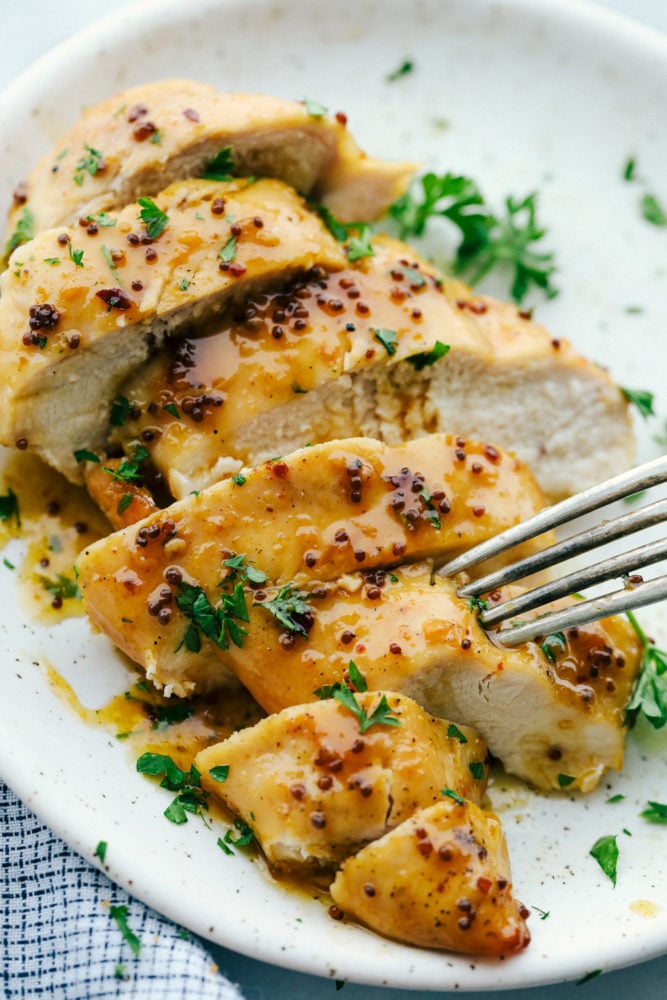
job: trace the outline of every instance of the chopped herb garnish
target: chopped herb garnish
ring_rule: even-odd
[[[485,770],[484,763],[479,761],[474,761],[469,763],[468,767],[472,775],[475,780],[483,780],[485,776]]]
[[[177,419],[181,419],[180,414],[177,407],[175,403],[169,403],[164,405],[163,409]]]
[[[117,223],[116,219],[105,212],[103,211],[96,214],[86,216],[86,220],[90,221],[102,228],[106,228],[115,227]]]
[[[235,554],[223,561],[222,565],[231,571],[228,579],[235,580],[239,573],[243,580],[252,585],[261,585],[267,582],[268,578],[266,574],[261,570],[257,569],[252,563],[247,561],[247,557],[245,554],[237,555]]]
[[[376,255],[371,243],[371,228],[368,224],[363,224],[352,228],[358,229],[358,235],[351,237],[347,245],[347,257],[350,262],[354,262],[363,258]]]
[[[645,193],[641,199],[640,205],[642,217],[648,222],[655,226],[662,227],[667,226],[667,213],[654,194],[649,193]]]
[[[131,411],[132,407],[127,397],[121,395],[112,402],[109,421],[112,426],[123,426]]]
[[[85,172],[94,177],[104,166],[103,154],[86,143],[85,142],[84,147],[88,155],[84,156],[77,162],[73,179],[76,184],[80,186],[83,184]]]
[[[450,788],[446,788],[441,790],[440,794],[451,799],[460,805],[465,805],[465,799],[457,793],[457,792]]]
[[[61,259],[58,257],[53,257],[49,258],[44,258],[44,263],[46,263],[52,266],[53,266],[57,265],[61,263]]]
[[[232,262],[236,258],[237,248],[237,242],[236,237],[232,236],[227,241],[221,249],[218,255],[221,260],[226,263]]]
[[[392,356],[396,353],[398,338],[395,330],[383,328],[372,328],[373,335],[376,340],[380,342],[390,356]]]
[[[386,695],[382,694],[381,698],[371,714],[367,714],[365,707],[360,705],[354,693],[345,685],[336,685],[332,696],[357,717],[361,735],[374,725],[401,726],[401,722],[387,702]]]
[[[121,497],[118,503],[117,507],[117,511],[118,515],[122,515],[132,503],[133,495],[129,493],[124,493]]]
[[[450,350],[450,346],[437,340],[434,346],[429,352],[421,352],[411,356],[406,360],[418,371],[422,371],[424,368],[432,365],[447,354]]]
[[[229,765],[221,765],[209,769],[208,773],[213,780],[220,783],[226,782],[229,774]]]
[[[68,243],[68,253],[69,257],[77,267],[84,267],[83,262],[84,250],[76,250],[72,248],[71,240]]]
[[[540,920],[546,920],[550,915],[550,911],[545,911],[538,907],[533,905],[531,908],[539,914]]]
[[[624,166],[622,175],[624,180],[630,181],[635,179],[636,163],[635,158],[629,157]]]
[[[22,245],[32,239],[34,235],[34,215],[27,205],[23,207],[21,214],[18,219],[14,230],[5,244],[4,253],[7,258],[18,246]]]
[[[596,969],[586,974],[580,979],[574,982],[576,986],[585,984],[595,978],[602,974],[602,969]]]
[[[465,744],[469,741],[467,738],[455,724],[450,723],[447,730],[447,738],[456,738],[461,744]]]
[[[139,217],[146,227],[147,236],[151,239],[155,239],[159,237],[166,227],[169,220],[168,215],[158,207],[156,203],[149,197],[143,197],[138,199],[138,204],[141,208]]]
[[[210,180],[227,181],[231,179],[234,171],[234,165],[231,145],[227,146],[220,151],[209,164],[204,174],[205,178]]]
[[[557,777],[559,787],[563,789],[569,786],[576,780],[575,777],[564,773],[559,773]]]
[[[201,788],[199,771],[192,765],[188,772],[182,771],[168,755],[146,752],[139,757],[136,767],[138,772],[152,776],[164,776],[159,786],[178,793],[164,812],[165,817],[173,823],[180,824],[187,821],[187,813],[200,816],[207,807],[207,793]]]
[[[5,522],[9,521],[12,517],[15,519],[17,527],[21,527],[21,523],[18,498],[12,489],[8,487],[8,492],[4,495],[0,495],[0,521]]]
[[[239,472],[232,476],[231,480],[235,485],[240,486],[244,486],[247,480],[246,476]]]
[[[186,291],[189,287],[189,281],[187,278],[183,278],[180,283],[178,288],[182,291]]]
[[[98,858],[103,865],[106,857],[107,846],[108,846],[106,841],[99,841],[94,852],[94,856]]]
[[[626,720],[633,725],[640,711],[654,728],[661,729],[667,722],[667,652],[657,649],[653,643],[646,635],[633,613],[627,611],[627,617],[643,646],[642,658],[638,678],[630,701],[626,710]]]
[[[233,828],[228,829],[224,838],[218,838],[217,844],[224,853],[228,855],[233,855],[233,847],[242,848],[251,845],[254,839],[254,834],[251,828],[245,822],[240,819],[235,819]],[[234,827],[238,831],[238,836],[234,836]]]
[[[116,906],[112,905],[109,911],[111,918],[114,919],[118,926],[124,939],[135,956],[139,955],[141,948],[141,943],[138,937],[132,931],[129,926],[127,921],[128,915],[128,907],[125,905]]]
[[[552,664],[556,664],[556,657],[557,653],[564,651],[567,644],[566,635],[562,632],[555,632],[546,636],[540,646],[542,651],[546,657]]]
[[[12,570],[12,571],[16,569],[15,565],[10,562],[6,557],[3,557],[3,563],[7,569]]]
[[[45,576],[39,575],[39,579],[43,586],[53,597],[61,600],[82,598],[78,585],[76,581],[63,574],[57,574],[56,580],[53,580]]]
[[[292,385],[292,392],[295,394],[307,394],[308,390],[301,387],[297,382]]]
[[[111,475],[114,480],[129,483],[133,482],[140,483],[143,477],[140,468],[139,461],[125,458],[116,469],[104,466],[104,471]]]
[[[297,635],[307,638],[313,609],[306,601],[306,596],[291,585],[287,585],[281,588],[275,598],[269,601],[257,602],[255,606],[262,607],[274,617],[290,634]]]
[[[636,407],[641,416],[645,419],[651,416],[656,416],[653,408],[654,394],[646,390],[633,390],[619,386],[621,392],[628,402]]]
[[[220,605],[213,606],[202,588],[183,581],[179,586],[180,592],[176,599],[177,606],[191,623],[183,640],[189,651],[198,652],[200,648],[199,633],[203,634],[222,649],[229,649],[230,642],[241,648],[247,632],[238,622],[248,622],[249,618],[243,586],[239,581],[231,594],[222,594]]]
[[[615,835],[600,837],[594,844],[589,853],[598,863],[605,875],[611,880],[613,885],[616,886],[617,866],[619,851]]]
[[[469,610],[475,614],[479,614],[489,608],[489,603],[488,599],[472,596],[466,602]]]
[[[385,77],[388,82],[393,82],[400,78],[409,74],[414,70],[414,64],[412,60],[406,60]]]
[[[307,112],[312,117],[319,118],[325,116],[328,112],[328,108],[319,102],[305,97],[304,102],[303,102]]]
[[[368,690],[366,679],[354,661],[350,659],[348,666],[348,674],[349,680],[357,691],[362,693]]]
[[[614,804],[619,802],[625,799],[624,795],[619,793],[612,796],[607,799],[605,804]]]
[[[123,963],[116,963],[114,970],[114,979],[119,980],[124,980],[125,976],[125,969]]]
[[[649,800],[646,807],[640,814],[641,817],[653,823],[662,824],[667,824],[667,804],[665,804]]]
[[[160,129],[157,127],[150,137],[149,142],[156,145],[162,145],[162,134]]]

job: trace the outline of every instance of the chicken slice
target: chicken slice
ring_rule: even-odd
[[[486,787],[486,745],[472,730],[459,728],[429,716],[413,700],[395,693],[358,693],[352,696],[358,712],[370,720],[380,704],[382,720],[362,730],[358,716],[334,698],[288,708],[200,752],[195,761],[203,786],[251,827],[271,866],[298,871],[331,867],[365,844],[403,822],[416,811],[440,800],[443,787],[479,803]]]
[[[111,404],[122,383],[171,334],[179,333],[187,323],[202,323],[256,289],[267,288],[318,265],[333,270],[346,264],[342,248],[291,188],[276,180],[223,182],[188,180],[163,191],[141,220],[139,205],[130,205],[105,227],[47,230],[16,252],[1,280],[0,319],[0,374],[1,378],[0,441],[30,448],[73,480],[82,481],[74,451],[100,449],[105,444]]]
[[[393,448],[369,439],[355,439],[312,446],[190,496],[89,548],[78,560],[79,582],[89,615],[132,659],[144,666],[156,683],[181,695],[198,683],[216,684],[221,672],[214,645],[206,642],[204,652],[194,655],[183,643],[183,618],[165,606],[159,616],[158,598],[171,574],[198,586],[216,603],[219,584],[228,574],[223,562],[233,553],[243,555],[276,586],[316,586],[362,567],[368,570],[411,560],[433,557],[442,562],[447,555],[482,540],[529,516],[542,506],[542,496],[529,471],[517,460],[494,448],[438,434]]]
[[[403,823],[344,862],[331,888],[334,901],[342,910],[380,934],[412,945],[486,956],[511,956],[529,945],[530,935],[525,923],[530,911],[513,897],[508,851],[499,820],[471,802],[455,801],[450,798],[417,812]]]
[[[319,107],[260,94],[220,93],[209,85],[185,79],[168,79],[134,87],[87,109],[75,125],[36,166],[15,192],[7,236],[10,243],[20,220],[28,221],[34,234],[56,226],[77,224],[78,219],[118,210],[141,196],[154,195],[173,182],[203,175],[208,171],[280,178],[304,195],[311,195],[343,220],[369,220],[378,217],[405,189],[414,171],[414,164],[384,162],[364,155],[345,126],[344,116],[330,117]],[[227,165],[214,162],[227,147],[230,155]]]
[[[196,330],[166,345],[122,390],[138,417],[110,430],[112,443],[126,447],[146,435],[154,461],[176,499],[271,457],[310,444],[360,434],[395,444],[430,432],[453,432],[502,445],[527,460],[548,496],[561,497],[600,480],[632,463],[632,437],[626,399],[603,370],[581,358],[566,341],[554,341],[547,332],[515,308],[487,298],[478,300],[459,282],[444,281],[404,243],[381,237],[372,240],[375,253],[333,274],[323,269],[272,292],[251,295],[214,334],[199,337]]]

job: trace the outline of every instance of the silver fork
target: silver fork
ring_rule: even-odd
[[[487,629],[586,588],[619,578],[622,587],[599,597],[579,600],[572,606],[500,628],[494,634],[494,639],[504,645],[510,646],[612,615],[667,599],[667,575],[645,582],[637,571],[667,558],[667,538],[662,538],[570,573],[518,596],[482,609],[478,621]],[[667,481],[667,455],[617,476],[543,510],[527,520],[476,546],[439,568],[438,575],[452,576],[511,549],[518,544],[614,502]],[[457,591],[460,597],[478,598],[508,584],[605,544],[667,520],[667,497],[610,520],[602,520],[596,528],[582,531],[541,551],[464,585]]]

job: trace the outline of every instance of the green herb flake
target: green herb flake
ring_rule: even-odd
[[[119,980],[125,980],[125,966],[121,963],[116,963],[114,970],[114,979]]]
[[[122,427],[129,416],[133,407],[125,395],[121,395],[112,402],[110,413],[109,422],[112,426],[118,427]]]
[[[175,403],[169,403],[164,405],[163,409],[177,419],[181,420],[181,416]]]
[[[4,254],[7,258],[18,247],[32,239],[34,235],[34,215],[27,205],[24,206],[18,219],[14,230],[6,242],[4,249]]]
[[[274,617],[278,623],[292,635],[297,635],[307,638],[308,634],[307,624],[313,612],[312,606],[307,603],[306,596],[291,585],[286,585],[280,589],[276,597],[269,601],[256,602],[254,606],[261,607]]]
[[[450,352],[450,346],[437,340],[431,351],[418,353],[407,358],[407,361],[414,367],[416,371],[422,371],[424,368],[429,367]]]
[[[72,248],[71,240],[68,243],[68,254],[70,259],[72,260],[76,267],[84,267],[83,262],[84,250],[76,250]]]
[[[346,241],[348,237],[350,229],[355,227],[339,222],[333,215],[324,205],[319,205],[315,207],[318,214],[336,240],[341,243]]]
[[[203,176],[209,180],[226,181],[230,180],[233,175],[234,170],[233,153],[231,146],[227,146],[220,151],[209,164]]]
[[[626,162],[623,168],[622,176],[625,181],[631,181],[635,179],[636,167],[636,160],[631,156]]]
[[[455,802],[460,805],[465,805],[465,799],[454,790],[450,788],[446,788],[441,790],[440,794],[446,797],[450,798]]]
[[[81,599],[81,594],[77,582],[66,575],[62,574],[57,574],[56,579],[51,579],[45,576],[39,575],[38,578],[47,592],[51,594],[53,598],[58,600],[75,599]]]
[[[138,937],[133,933],[128,924],[128,907],[125,905],[116,906],[112,905],[109,911],[111,917],[117,924],[122,935],[135,957],[139,955],[141,948],[141,943]]]
[[[617,869],[617,864],[619,855],[619,851],[615,834],[601,837],[594,844],[589,853],[598,863],[603,872],[611,881],[614,886],[616,885]]]
[[[625,796],[619,793],[609,797],[604,804],[614,804],[624,800]]]
[[[555,665],[558,652],[562,652],[566,649],[567,641],[565,634],[562,632],[555,632],[546,636],[540,646],[542,651],[549,662]]]
[[[182,788],[187,778],[187,773],[177,766],[169,755],[150,752],[145,752],[137,759],[136,768],[139,773],[150,776],[164,776],[162,786],[172,790],[178,790]]]
[[[371,328],[374,337],[385,349],[390,356],[392,356],[396,353],[398,338],[395,330],[384,328]]]
[[[141,209],[139,217],[146,227],[147,236],[151,239],[155,239],[159,237],[167,226],[169,219],[168,215],[158,207],[156,203],[149,197],[143,197],[138,199],[138,204]]]
[[[466,602],[469,610],[473,613],[478,615],[489,608],[489,603],[488,599],[472,596]]]
[[[17,527],[21,527],[21,523],[18,497],[10,487],[5,495],[0,495],[0,521],[6,522],[14,517]]]
[[[667,226],[667,212],[658,200],[656,196],[650,193],[645,193],[642,197],[640,203],[641,214],[644,220],[655,226],[662,227]]]
[[[44,258],[44,262],[51,266],[55,266],[61,264],[61,259],[58,257],[52,257],[48,258]]]
[[[102,864],[104,864],[108,845],[106,841],[99,841],[94,852],[94,856],[98,858]]]
[[[544,920],[548,919],[550,915],[550,911],[545,911],[538,907],[534,905],[531,907],[539,916],[540,920]]]
[[[468,767],[472,775],[475,780],[483,780],[485,776],[485,767],[483,762],[478,761],[474,761],[469,763]]]
[[[357,230],[359,234],[350,238],[347,244],[347,256],[349,261],[352,262],[371,256],[375,256],[375,252],[371,244],[371,229],[370,225],[364,224],[351,227]]]
[[[115,227],[117,223],[117,220],[104,211],[102,211],[96,214],[86,216],[86,220],[92,222],[102,228],[108,228]]]
[[[246,485],[247,477],[239,472],[232,476],[231,480],[235,485],[240,486]]]
[[[641,416],[645,419],[656,415],[653,408],[654,398],[654,394],[646,390],[633,390],[619,386],[621,393],[630,404],[635,406]]]
[[[237,242],[236,237],[233,236],[228,239],[219,252],[218,256],[223,262],[228,263],[232,262],[236,258],[237,248]]]
[[[350,660],[348,666],[347,674],[350,682],[353,685],[357,692],[368,692],[368,686],[365,677],[353,660]]]
[[[307,394],[309,390],[303,388],[297,383],[292,384],[292,392],[295,394]]]
[[[220,765],[209,769],[208,774],[215,782],[224,783],[227,779],[230,771],[229,765]]]
[[[48,543],[48,547],[49,551],[53,552],[58,553],[62,551],[62,542],[58,535],[50,535]]]
[[[385,77],[388,82],[393,82],[413,72],[414,68],[414,62],[411,60],[405,60],[394,70]]]
[[[3,557],[3,563],[7,569],[12,570],[12,571],[16,569],[16,566],[9,561],[6,557]]]
[[[79,186],[83,185],[84,177],[86,173],[93,177],[105,166],[102,153],[86,143],[84,145],[87,155],[82,156],[76,165],[73,181]]]
[[[132,502],[133,496],[131,493],[124,493],[121,497],[118,503],[117,508],[117,514],[121,515],[125,512]]]
[[[559,773],[557,777],[559,788],[563,789],[569,786],[576,780],[574,776],[562,773]]]
[[[324,116],[328,113],[328,108],[319,102],[309,98],[305,98],[303,102],[307,112],[311,117],[320,118]]]
[[[234,848],[244,848],[250,846],[254,840],[254,831],[242,819],[235,819],[233,828],[228,829],[224,838],[218,838],[217,845],[228,855],[234,855]],[[235,837],[235,830],[239,834]]]
[[[160,146],[162,145],[162,134],[161,129],[157,128],[152,134],[149,140],[150,143]]]
[[[581,978],[575,982],[575,986],[583,985],[588,982],[596,978],[603,973],[601,969],[596,969],[586,974]]]
[[[641,817],[653,823],[660,824],[667,824],[667,804],[665,804],[649,800],[645,809],[640,814]]]
[[[359,723],[359,730],[362,735],[374,725],[401,726],[401,722],[387,702],[386,695],[382,694],[381,698],[371,714],[367,714],[365,707],[361,706],[357,700],[354,693],[345,685],[340,685],[333,692],[333,697],[356,716]]]
[[[627,612],[627,617],[642,644],[643,650],[639,673],[632,696],[626,710],[626,721],[633,725],[640,712],[655,729],[663,728],[667,722],[667,652],[658,649],[646,635],[633,613]]]
[[[187,278],[183,278],[179,284],[179,289],[182,291],[187,291],[189,287],[190,282]]]
[[[199,633],[210,639],[220,648],[225,650],[230,648],[230,642],[241,648],[247,632],[238,622],[248,622],[249,617],[242,583],[237,584],[231,594],[223,594],[219,605],[213,606],[202,588],[182,581],[176,600],[179,609],[189,621],[190,625],[183,640],[190,651],[198,652],[201,647]]]
[[[467,738],[455,724],[449,723],[447,731],[447,737],[457,739],[461,744],[465,744],[469,741]]]

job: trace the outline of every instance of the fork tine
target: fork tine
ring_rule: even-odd
[[[663,499],[609,521],[604,521],[593,529],[583,531],[534,554],[477,579],[471,581],[458,589],[461,597],[478,596],[566,560],[617,539],[667,520],[667,499]]]
[[[663,456],[588,489],[541,511],[527,520],[472,548],[439,568],[438,574],[445,576],[455,575],[522,542],[539,535],[566,522],[624,497],[667,481],[667,456]]]
[[[563,610],[551,613],[521,624],[494,632],[493,639],[502,646],[512,646],[542,637],[555,632],[580,626],[603,618],[667,599],[667,575],[645,582],[629,590],[625,589],[586,601],[582,601]]]
[[[479,617],[482,624],[485,628],[595,584],[631,574],[642,568],[658,562],[667,557],[667,538],[655,542],[651,542],[624,553],[608,558],[590,566],[585,567],[527,592],[514,598],[510,598],[482,612]]]

